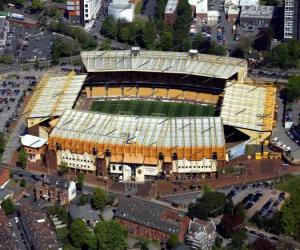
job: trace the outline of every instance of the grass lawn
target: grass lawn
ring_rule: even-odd
[[[143,116],[164,116],[168,117],[207,116],[214,116],[215,107],[211,106],[204,106],[195,104],[168,102],[152,101],[132,100],[126,101],[94,101],[91,106],[91,110],[104,113],[117,114],[125,114]]]
[[[297,188],[300,188],[300,176],[292,176],[290,177],[289,177],[284,180],[283,180],[276,184],[276,188],[283,191],[288,192],[292,194],[295,193]]]

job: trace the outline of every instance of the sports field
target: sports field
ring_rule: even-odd
[[[204,116],[214,116],[214,111],[216,109],[212,106],[205,106],[193,104],[184,103],[168,102],[152,101],[130,100],[122,101],[94,101],[91,106],[91,110],[104,113],[117,114],[126,114],[142,116],[162,116],[171,117]]]

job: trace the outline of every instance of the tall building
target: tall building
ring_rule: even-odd
[[[293,38],[294,39],[300,40],[300,1],[298,0],[285,0],[284,19],[284,37],[285,39],[289,39]]]

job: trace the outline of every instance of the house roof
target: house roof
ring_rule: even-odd
[[[120,197],[119,202],[115,216],[133,222],[168,233],[178,233],[180,230],[180,223],[173,223],[169,220],[164,220],[162,215],[166,212],[167,208],[163,206],[149,202],[144,200],[131,197],[131,198],[124,197]],[[184,215],[178,215],[182,217]]]
[[[34,148],[39,148],[46,144],[47,143],[47,139],[35,136],[28,134],[27,134],[23,136],[20,136],[21,144],[24,146]]]
[[[99,212],[100,211],[96,211],[93,209],[92,208],[90,204],[87,204],[82,206],[72,205],[69,207],[69,211],[70,215],[73,219],[78,218],[80,218],[85,220],[89,220],[91,222],[95,222],[100,221]]]

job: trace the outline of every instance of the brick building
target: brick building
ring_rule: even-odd
[[[58,203],[61,205],[67,204],[68,203],[76,197],[76,186],[75,182],[66,180],[64,179],[59,179],[58,177],[50,176],[43,179],[45,180],[42,181],[38,181],[35,185],[34,191],[35,199],[38,200],[47,200],[54,203]]]
[[[0,188],[2,188],[7,184],[10,179],[10,174],[8,169],[4,168],[0,168]]]
[[[28,161],[31,162],[35,162],[40,161],[44,159],[45,153],[47,146],[47,139],[27,134],[25,135],[20,137],[21,143],[25,150],[28,155]]]
[[[18,250],[18,247],[15,242],[13,238],[13,233],[11,229],[8,224],[9,222],[7,217],[2,209],[0,209],[0,249]]]
[[[20,220],[24,226],[24,229],[29,238],[29,242],[32,249],[45,249],[52,250],[60,249],[60,244],[57,239],[54,231],[51,226],[50,222],[47,218],[46,214],[37,208],[33,208],[29,203],[25,203],[19,206],[20,216]]]
[[[168,0],[168,1],[165,8],[164,16],[164,20],[165,24],[168,24],[173,25],[175,23],[176,19],[176,14],[178,2],[178,0]]]
[[[155,240],[163,242],[166,242],[169,238],[171,234],[177,234],[182,242],[183,240],[189,224],[190,219],[186,216],[178,211],[156,204],[141,199],[121,197],[119,200],[118,208],[115,214],[115,219],[119,221],[128,231],[130,235],[137,237],[143,237],[151,240]]]

